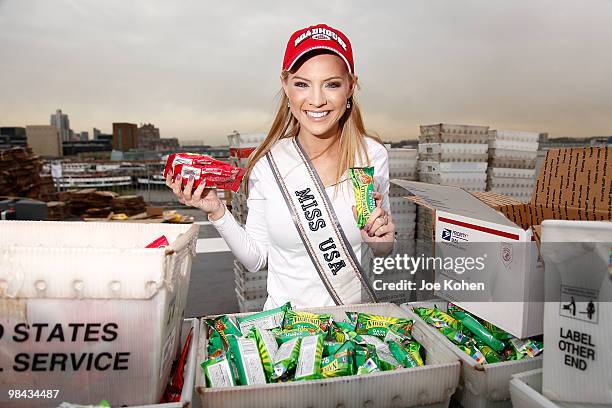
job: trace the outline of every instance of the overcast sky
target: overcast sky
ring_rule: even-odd
[[[91,130],[93,126],[111,133],[113,122],[151,122],[160,128],[162,136],[215,144],[226,143],[225,136],[234,129],[245,133],[268,131],[280,86],[278,76],[287,39],[296,29],[323,21],[344,31],[353,44],[356,70],[363,88],[356,94],[363,108],[366,127],[388,141],[418,136],[418,125],[441,122],[484,124],[496,128],[548,132],[552,136],[612,135],[612,0],[473,0],[335,1],[240,1],[0,0],[0,126],[24,126],[28,124],[49,124],[49,116],[57,107],[68,113],[73,131]]]

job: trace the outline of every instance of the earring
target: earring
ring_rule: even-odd
[[[350,109],[351,108],[351,104],[350,100],[347,100],[347,106],[346,104],[347,109]]]
[[[287,104],[287,108],[290,108],[290,104],[288,100]]]

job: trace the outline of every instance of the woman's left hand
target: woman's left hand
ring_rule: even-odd
[[[379,192],[374,192],[373,197],[376,203],[376,208],[372,213],[363,229],[361,230],[362,240],[370,245],[377,256],[382,256],[386,255],[391,251],[395,233],[395,227],[391,215],[381,208],[382,196]],[[357,214],[356,207],[352,206],[354,219],[357,220]],[[391,247],[387,244],[390,243]]]

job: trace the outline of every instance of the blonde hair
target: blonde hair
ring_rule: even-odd
[[[376,135],[367,135],[359,106],[353,95],[350,99],[351,105],[340,120],[339,124],[340,130],[340,154],[339,165],[336,171],[335,183],[339,182],[343,174],[350,168],[356,166],[356,157],[359,157],[361,164],[370,165],[369,158],[367,152],[365,137],[369,137],[382,144],[382,140]],[[267,154],[277,141],[284,138],[296,137],[299,133],[300,127],[298,120],[293,116],[288,105],[289,99],[281,88],[278,110],[266,138],[250,157],[244,178],[246,184],[245,189],[248,196],[248,180],[251,172],[256,163]],[[281,75],[283,80],[288,79],[289,71],[283,71]],[[348,73],[351,84],[355,78],[352,74]]]

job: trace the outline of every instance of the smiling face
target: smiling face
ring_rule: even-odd
[[[346,111],[347,100],[352,96],[355,82],[357,78],[351,79],[345,63],[339,56],[332,54],[318,54],[309,58],[294,72],[289,74],[286,79],[281,78],[284,91],[289,99],[292,114],[298,121],[300,125],[300,132],[323,138],[333,137],[338,134],[340,120]]]

